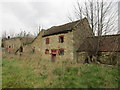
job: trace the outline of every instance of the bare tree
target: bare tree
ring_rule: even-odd
[[[76,4],[75,6],[74,4],[74,9],[75,17],[78,19],[80,19],[84,17],[88,17],[87,18],[93,31],[96,36],[99,36],[107,34],[113,31],[116,31],[117,29],[117,25],[116,27],[117,21],[118,19],[116,18],[118,14],[117,15],[117,10],[118,12],[116,5],[117,7],[117,2],[106,2],[102,0],[85,0],[83,3],[83,5],[80,4],[82,3],[78,1]],[[72,20],[69,16],[68,18],[71,20]]]
[[[98,36],[97,40],[95,43],[93,38],[92,41],[93,39],[92,43],[93,42],[92,44],[96,44],[92,46],[94,49],[94,50],[93,54],[97,57],[96,60],[97,61],[99,56],[99,52],[101,41],[102,43],[103,38],[102,37],[101,39],[102,35],[106,35],[112,33],[117,32],[118,27],[117,25],[118,21],[117,23],[118,17],[117,19],[118,14],[117,13],[118,9],[117,6],[117,2],[106,2],[102,0],[85,0],[84,4],[83,2],[82,4],[84,5],[81,5],[81,2],[78,1],[74,7],[75,17],[78,19],[82,19],[83,17],[87,17],[88,20],[92,30],[94,33],[94,35]],[[88,52],[90,55],[90,57],[92,53],[90,52]],[[85,39],[87,38],[82,37]]]
[[[40,32],[42,30],[42,26],[39,25],[37,29],[37,32],[34,33],[34,36],[37,36]]]
[[[6,39],[7,37],[7,32],[5,31],[3,32],[2,33],[2,39]]]

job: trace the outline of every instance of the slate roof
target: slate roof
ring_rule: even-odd
[[[57,34],[63,33],[67,33],[68,31],[72,31],[73,27],[74,27],[79,23],[85,20],[87,18],[83,18],[83,19],[72,22],[62,25],[58,26],[54,26],[46,30],[43,36],[43,37]]]
[[[90,37],[86,38],[82,44],[80,46],[77,51],[78,52],[88,52],[86,51],[91,52],[95,52],[97,50],[100,52],[115,52],[113,51],[118,52],[120,52],[120,34],[118,35],[108,35],[100,37],[94,36],[96,37]]]

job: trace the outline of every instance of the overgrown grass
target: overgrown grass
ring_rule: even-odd
[[[89,65],[89,64],[84,65],[69,63],[52,63],[48,61],[28,60],[13,60],[3,59],[2,76],[3,81],[2,82],[2,87],[5,88],[47,88],[45,87],[52,88],[118,88],[119,85],[118,84],[120,78],[118,72],[118,67],[101,65],[97,65],[93,64]]]

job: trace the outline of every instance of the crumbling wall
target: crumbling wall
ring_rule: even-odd
[[[4,49],[2,50],[7,50],[9,47],[9,45],[11,49],[11,53],[15,53],[15,51],[22,45],[22,41],[21,43],[20,38],[13,38],[3,41],[4,47],[3,46]],[[6,53],[7,53],[7,52],[6,51]]]
[[[99,52],[100,54],[97,61],[101,64],[114,65],[120,65],[120,60],[119,62],[120,58],[120,52]],[[77,58],[78,63],[82,63],[82,64],[86,62],[85,60],[89,60],[88,53],[86,52],[80,52],[76,53],[78,54],[78,60]],[[96,57],[92,57],[92,61],[94,58]],[[93,63],[97,63],[95,62],[90,62]]]
[[[98,59],[99,59],[100,63],[105,64],[116,65],[120,65],[120,61],[119,63],[120,57],[120,52],[101,52],[101,53]]]

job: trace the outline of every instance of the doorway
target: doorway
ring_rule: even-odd
[[[51,61],[54,62],[55,62],[56,58],[56,54],[52,54]]]

